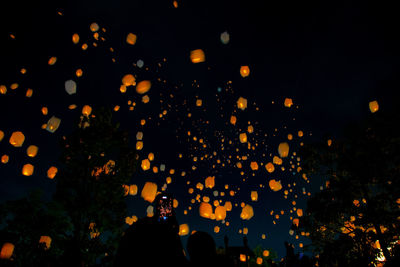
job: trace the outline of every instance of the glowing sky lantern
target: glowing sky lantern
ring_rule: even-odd
[[[372,101],[370,102],[369,103],[369,108],[372,114],[373,113],[374,113],[379,110],[379,105],[377,101]]]
[[[254,170],[258,170],[259,167],[257,162],[256,161],[252,161],[250,164],[251,169],[254,171]]]
[[[138,189],[137,185],[133,184],[134,185],[130,185],[129,188],[129,195],[132,195],[133,196],[137,194]]]
[[[31,89],[27,89],[26,93],[26,97],[28,97],[28,98],[32,96],[33,94],[33,90]]]
[[[278,148],[278,152],[281,158],[284,158],[288,156],[289,152],[289,144],[287,142],[283,142],[279,144]]]
[[[145,159],[143,160],[142,160],[141,164],[141,168],[145,171],[149,170],[150,168],[150,163],[149,159]]]
[[[270,162],[269,162],[265,165],[265,169],[270,173],[274,172],[275,169],[274,165]]]
[[[91,106],[87,105],[85,105],[82,109],[82,114],[86,116],[89,116],[91,114],[92,110]]]
[[[0,253],[0,259],[10,259],[13,254],[15,246],[11,243],[6,242],[6,243],[3,244]]]
[[[225,220],[226,216],[226,208],[223,206],[217,206],[215,210],[215,218],[217,221],[224,220]]]
[[[228,202],[225,202],[224,206],[226,210],[227,211],[231,211],[232,209],[232,203],[230,201],[226,201]]]
[[[197,107],[201,107],[202,105],[202,100],[201,99],[197,99],[196,101],[196,105]]]
[[[6,94],[7,92],[7,87],[4,85],[0,85],[0,93],[2,94]]]
[[[237,120],[236,116],[232,115],[230,118],[230,123],[234,125],[236,124]]]
[[[65,83],[65,89],[68,94],[71,95],[76,93],[76,89],[77,87],[76,82],[72,80],[67,80]]]
[[[48,65],[52,66],[53,65],[57,62],[57,57],[50,57],[50,59],[48,61]]]
[[[34,157],[36,156],[38,151],[38,147],[34,145],[30,145],[27,149],[27,155],[30,157]]]
[[[202,202],[199,207],[199,213],[201,217],[206,218],[211,218],[211,216],[213,213],[212,207],[211,204],[204,202]]]
[[[143,136],[143,132],[137,132],[136,137],[137,140],[142,140]]]
[[[137,141],[136,144],[136,150],[142,150],[143,146],[143,142],[141,141]]]
[[[254,212],[252,206],[251,206],[247,204],[242,208],[242,210],[240,216],[241,219],[245,220],[249,220],[254,216]]]
[[[58,171],[57,167],[52,166],[52,167],[49,168],[47,172],[47,176],[49,179],[53,179],[56,175]]]
[[[239,97],[238,101],[237,99],[237,107],[242,110],[245,110],[247,107],[247,99],[242,97]]]
[[[154,215],[154,207],[151,205],[149,205],[146,210],[146,213],[147,217],[153,217]]]
[[[9,140],[9,143],[15,147],[21,147],[23,144],[25,140],[25,137],[23,133],[19,131],[15,131],[17,132],[13,132]]]
[[[155,183],[150,182],[146,182],[143,188],[141,193],[141,197],[146,201],[150,202],[151,203],[153,202],[156,196],[157,192],[157,184]]]
[[[200,63],[205,61],[205,55],[203,51],[204,50],[198,49],[194,50],[193,49],[190,53],[190,58],[193,64],[194,63]]]
[[[254,201],[258,201],[258,192],[256,191],[251,191],[251,200]]]
[[[134,45],[136,43],[137,37],[135,34],[131,33],[129,33],[126,38],[126,42],[131,45]]]
[[[291,98],[285,98],[284,102],[284,106],[290,108],[293,104],[293,102]]]
[[[76,32],[74,35],[73,33],[72,40],[74,44],[77,44],[79,42],[80,38],[78,34]]]
[[[239,135],[239,139],[241,143],[247,143],[247,134],[246,133],[242,133]]]
[[[230,36],[228,32],[226,31],[222,33],[221,32],[220,39],[223,44],[228,44],[230,40]]]
[[[210,188],[210,189],[214,187],[215,185],[215,176],[210,176],[206,178],[205,181],[205,186],[206,188]]]
[[[39,243],[43,243],[44,245],[45,250],[48,250],[50,248],[52,240],[50,236],[41,236],[39,240]]]
[[[282,186],[280,181],[276,181],[275,179],[271,179],[269,182],[269,186],[271,189],[271,190],[276,192],[277,191],[278,191],[282,189]]]
[[[281,165],[282,163],[282,159],[277,156],[274,156],[273,159],[273,163],[277,165]]]
[[[140,94],[144,94],[148,92],[150,90],[151,86],[151,82],[147,80],[145,80],[140,82],[139,82],[136,87],[136,92]]]
[[[46,130],[52,133],[53,133],[59,128],[61,121],[62,120],[54,116],[53,116],[48,120]]]
[[[179,236],[185,236],[189,234],[189,226],[186,224],[182,224],[180,225],[179,226]]]
[[[4,137],[4,132],[0,130],[0,141],[2,141]]]
[[[32,175],[34,170],[34,166],[31,164],[25,164],[22,169],[22,174],[25,176],[30,176]]]
[[[240,71],[241,76],[244,77],[248,77],[250,73],[250,70],[248,66],[241,66]]]
[[[5,154],[5,156],[4,154],[1,158],[1,162],[4,164],[8,163],[9,159],[9,156]]]
[[[97,32],[99,29],[99,25],[97,23],[93,22],[92,24],[91,22],[90,29],[92,32]]]

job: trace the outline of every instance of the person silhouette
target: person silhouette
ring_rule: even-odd
[[[155,198],[156,211],[153,217],[146,217],[139,220],[128,228],[121,240],[116,255],[114,263],[114,267],[125,266],[187,266],[188,263],[184,254],[180,238],[178,234],[179,228],[172,206],[172,197],[167,194],[160,194]]]

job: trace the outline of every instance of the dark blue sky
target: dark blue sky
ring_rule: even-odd
[[[256,130],[250,141],[259,145],[255,151],[245,151],[250,160],[266,163],[277,151],[277,146],[290,132],[295,136],[290,148],[295,150],[300,142],[324,141],[326,135],[338,138],[345,125],[361,120],[369,115],[368,102],[377,99],[381,109],[388,109],[395,104],[394,93],[399,86],[399,39],[396,27],[399,19],[392,6],[351,1],[268,1],[178,1],[179,8],[175,9],[171,1],[68,1],[50,6],[33,2],[22,6],[15,4],[2,11],[0,66],[0,84],[7,85],[8,93],[0,96],[0,129],[6,133],[0,145],[0,155],[8,154],[11,162],[0,166],[0,201],[14,199],[25,195],[34,187],[42,188],[51,196],[57,181],[44,178],[48,166],[57,165],[58,139],[69,132],[83,105],[122,107],[114,116],[122,128],[131,131],[133,141],[138,130],[145,133],[145,148],[141,153],[141,158],[151,151],[156,155],[156,165],[164,163],[178,174],[185,170],[186,178],[176,174],[169,189],[179,201],[178,220],[194,229],[212,232],[215,223],[197,216],[197,204],[192,205],[193,210],[185,217],[183,211],[194,197],[186,191],[209,175],[215,175],[218,190],[222,190],[226,183],[239,190],[236,198],[221,197],[217,199],[251,203],[255,209],[255,217],[246,223],[239,218],[240,208],[234,209],[228,216],[231,226],[221,228],[221,232],[213,237],[222,246],[224,233],[230,235],[233,245],[241,245],[240,228],[249,227],[249,244],[274,248],[280,256],[284,256],[283,240],[299,243],[288,234],[290,203],[298,192],[298,206],[304,209],[306,200],[301,193],[304,186],[308,192],[318,190],[323,181],[315,180],[306,185],[299,175],[284,171],[268,176],[262,166],[252,177],[252,172],[245,167],[246,182],[231,162],[224,167],[211,168],[218,156],[223,163],[237,154],[235,149],[246,150],[238,141],[238,134],[250,123]],[[149,79],[154,83],[149,93],[150,104],[143,104],[132,88],[124,95],[118,91],[122,76],[128,73],[136,74],[138,80]],[[62,118],[62,125],[54,135],[39,129],[47,120],[39,111],[45,104],[49,109],[49,114]],[[162,187],[166,175],[140,172],[132,179],[140,188],[147,179],[154,180]],[[144,217],[147,206],[138,196],[127,200],[130,213]],[[8,143],[9,135],[16,130],[24,131],[27,140],[23,148],[13,148]],[[88,26],[94,21],[107,30],[101,33],[105,40],[92,47],[93,38]],[[188,58],[192,49],[203,49],[207,58],[204,63],[192,64]],[[78,94],[70,96],[65,93],[64,82],[72,78],[78,82]],[[267,185],[269,178],[281,179],[284,187],[280,192],[272,192]],[[36,166],[35,174],[30,177],[21,176],[20,169],[28,161]],[[187,130],[207,141],[209,146],[201,150],[197,143],[187,137]],[[238,111],[234,106],[239,95],[249,100],[247,111]],[[31,160],[24,151],[29,144],[39,145],[39,155]],[[248,193],[258,187],[260,183],[267,186],[259,192],[259,202],[251,202]],[[192,157],[218,152],[214,160],[205,160],[194,164]],[[283,198],[283,190],[294,181],[298,184],[287,200]],[[130,31],[139,36],[134,46],[126,45],[125,38]],[[285,214],[273,226],[271,212],[285,210]],[[249,65],[251,72],[246,79],[240,76],[239,70],[241,65]],[[219,41],[220,34],[225,31],[230,33],[230,41],[226,46]],[[286,96],[292,98],[295,105],[289,109],[282,106]],[[78,32],[82,40],[79,45],[73,45],[70,37]],[[233,113],[240,119],[236,127],[229,124],[229,118]],[[135,112],[128,111],[127,100],[137,101]],[[49,56],[58,56],[55,66],[47,66]],[[84,76],[78,79],[73,74],[77,68],[83,68]],[[142,69],[132,66],[139,58],[146,64]],[[24,97],[26,88],[35,89],[32,98]],[[221,149],[221,138],[234,141]],[[199,108],[195,106],[196,97],[203,99],[203,106]],[[81,51],[80,46],[84,41],[90,45],[87,51]],[[17,81],[21,86],[14,91],[8,87]],[[75,111],[69,111],[67,107],[73,103],[79,105]],[[305,131],[303,139],[296,137],[297,130]],[[148,122],[141,128],[138,122],[145,117]],[[168,109],[168,115],[159,120],[159,114]],[[201,193],[212,197],[212,189]],[[27,74],[21,75],[20,68],[27,68]],[[264,241],[260,237],[262,232],[268,236]],[[177,158],[181,152],[184,159]]]

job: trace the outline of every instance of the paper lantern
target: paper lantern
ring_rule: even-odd
[[[242,133],[239,135],[239,139],[241,143],[246,143],[247,141],[247,134],[246,133]]]
[[[65,89],[68,94],[71,95],[76,93],[76,89],[77,87],[76,82],[72,80],[67,80],[65,83]]]
[[[32,145],[28,147],[27,150],[27,155],[30,157],[34,157],[36,156],[38,151],[38,147],[34,145]]]
[[[242,211],[240,215],[240,218],[244,220],[249,220],[254,216],[254,212],[252,206],[251,206],[247,204],[242,208]]]
[[[26,93],[26,97],[30,98],[33,94],[33,90],[31,89],[27,89]]]
[[[214,230],[215,233],[219,233],[220,229],[220,227],[219,226],[215,226],[214,229]]]
[[[293,102],[291,98],[285,98],[284,102],[284,106],[290,108],[293,104]]]
[[[51,57],[48,61],[48,65],[54,65],[56,63],[57,59],[57,57]]]
[[[196,102],[196,106],[198,107],[202,106],[202,100],[201,99],[197,99]]]
[[[7,243],[9,242],[5,243],[4,243],[0,252],[0,259],[10,259],[14,251],[14,245],[11,243]]]
[[[213,212],[211,204],[204,202],[203,201],[200,205],[199,209],[199,213],[201,217],[206,218],[210,218],[213,213]]]
[[[250,133],[253,133],[254,131],[254,127],[251,125],[249,125],[247,130],[249,134]]]
[[[47,115],[48,113],[48,108],[46,107],[42,107],[41,111],[43,115]]]
[[[179,236],[185,236],[189,234],[189,226],[186,224],[181,224],[179,227]]]
[[[136,43],[137,37],[135,34],[131,33],[129,33],[126,38],[126,42],[131,45],[134,45]]]
[[[190,52],[190,58],[193,64],[194,63],[200,63],[205,61],[205,55],[203,51],[204,50],[198,49],[196,50],[194,50]]]
[[[247,107],[247,99],[242,97],[239,97],[238,101],[237,99],[237,107],[242,110],[245,110]]]
[[[58,129],[61,122],[61,119],[58,118],[54,116],[53,116],[48,120],[46,130],[52,133],[53,133]]]
[[[205,186],[206,188],[210,188],[210,189],[214,187],[215,185],[215,176],[211,177],[212,176],[208,177],[205,180]]]
[[[21,147],[23,144],[25,140],[25,137],[23,133],[19,131],[15,131],[17,132],[13,132],[9,140],[10,144],[14,146],[15,147]]]
[[[173,200],[173,208],[177,209],[175,208],[177,208],[179,204],[178,200],[174,199]]]
[[[136,137],[137,140],[142,140],[143,136],[143,132],[137,132]]]
[[[80,77],[84,74],[83,73],[82,69],[77,69],[76,72],[76,76],[78,77]]]
[[[222,33],[221,32],[220,39],[223,44],[228,44],[230,39],[230,36],[228,32],[226,31]]]
[[[302,217],[303,215],[303,210],[301,209],[297,209],[296,214],[297,212],[298,217]]]
[[[147,218],[148,217],[153,217],[154,215],[154,207],[150,205],[150,207],[149,205],[146,211]]]
[[[282,185],[281,185],[280,181],[275,181],[277,180],[273,179],[269,181],[269,186],[271,189],[271,190],[275,191],[275,192],[280,190],[282,189]]]
[[[256,262],[259,266],[260,265],[263,263],[263,259],[261,257],[257,257]]]
[[[281,165],[282,163],[282,159],[276,156],[274,156],[273,159],[273,163],[277,165]]]
[[[126,86],[132,86],[136,85],[136,81],[135,77],[131,74],[126,74],[122,79],[122,84]]]
[[[253,171],[256,170],[258,170],[259,167],[257,162],[254,161],[250,163],[250,166]]]
[[[289,146],[287,142],[282,142],[284,143],[280,143],[278,147],[278,152],[281,158],[284,158],[288,156],[289,152]]]
[[[136,144],[136,150],[141,150],[143,147],[143,142],[141,141],[137,141]]]
[[[50,179],[53,179],[56,175],[58,171],[57,167],[52,166],[48,169],[47,173],[47,177]]]
[[[78,43],[80,38],[78,34],[76,32],[74,35],[73,33],[72,40],[74,44],[77,44]]]
[[[142,102],[145,104],[149,102],[150,100],[149,96],[148,95],[144,95],[142,98]]]
[[[150,182],[146,182],[143,188],[141,193],[141,197],[146,201],[150,202],[151,203],[153,202],[156,196],[157,192],[157,184],[155,183]]]
[[[149,170],[150,168],[150,163],[149,159],[145,159],[143,160],[142,160],[141,164],[141,168],[145,171]]]
[[[268,257],[270,253],[269,250],[264,250],[263,252],[263,256],[266,257]]]
[[[224,220],[225,220],[226,216],[226,208],[223,206],[217,206],[215,210],[215,217],[217,221]]]
[[[228,202],[225,202],[224,206],[226,210],[227,211],[231,211],[232,209],[232,203],[230,201],[226,201]]]
[[[41,236],[39,240],[39,243],[44,243],[45,245],[45,250],[48,250],[50,248],[52,239],[50,238],[52,237],[46,236]]]
[[[136,87],[136,92],[140,94],[144,94],[148,92],[150,90],[151,86],[151,82],[147,80],[145,80],[140,82],[139,82]]]
[[[241,66],[240,71],[241,76],[244,77],[245,77],[249,76],[250,72],[250,70],[248,66]]]
[[[298,131],[298,135],[299,137],[303,137],[304,134],[303,131],[299,130],[301,131]]]
[[[251,200],[254,201],[258,201],[258,192],[256,191],[251,191]]]
[[[230,123],[234,125],[236,124],[237,120],[236,116],[232,115],[230,119]]]
[[[25,176],[30,176],[32,175],[34,170],[34,166],[30,164],[25,164],[22,169],[22,174]]]
[[[91,106],[87,105],[85,105],[82,109],[82,114],[86,116],[89,116],[91,114],[92,110]]]
[[[1,158],[1,162],[4,164],[8,163],[9,159],[9,156],[5,154],[5,156],[4,154]]]
[[[138,188],[137,185],[133,185],[135,184],[129,186],[129,195],[137,195]]]
[[[7,92],[7,87],[4,85],[0,85],[0,93],[2,94],[6,94]]]
[[[270,162],[269,162],[265,165],[265,169],[270,173],[274,172],[275,169],[274,165]]]
[[[369,108],[372,114],[373,113],[374,113],[379,110],[379,105],[377,101],[372,101],[370,102],[369,103]]]
[[[148,159],[151,161],[155,160],[154,159],[154,153],[149,153],[148,155]]]
[[[90,26],[90,30],[93,32],[97,32],[99,29],[99,25],[98,24],[94,22],[94,24],[93,22]]]
[[[0,130],[0,143],[3,139],[4,137],[4,132]]]

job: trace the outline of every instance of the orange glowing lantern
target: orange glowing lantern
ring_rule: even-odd
[[[11,243],[7,243],[9,242],[3,244],[0,254],[0,259],[10,259],[13,254],[15,246]]]
[[[56,175],[58,171],[57,167],[52,166],[52,167],[49,168],[47,172],[47,176],[49,179],[53,179]]]
[[[23,133],[19,131],[15,131],[17,132],[13,132],[9,140],[10,144],[14,146],[15,147],[21,147],[23,144],[25,140],[25,137]]]
[[[239,97],[238,101],[237,99],[237,107],[242,110],[245,110],[247,107],[247,99],[242,97]]]
[[[372,114],[373,113],[374,113],[379,110],[379,105],[377,101],[372,101],[370,102],[369,103],[369,108]]]
[[[147,80],[145,80],[140,82],[139,82],[136,87],[136,92],[140,94],[144,94],[148,92],[150,90],[151,86],[151,82]]]
[[[200,205],[199,209],[199,213],[201,217],[206,218],[210,218],[213,213],[213,212],[211,204],[204,202],[203,201]]]
[[[50,248],[52,239],[50,238],[52,237],[46,236],[41,236],[39,240],[39,243],[44,243],[45,245],[45,250],[48,250]]]
[[[153,202],[156,196],[157,192],[157,184],[155,183],[150,182],[146,182],[143,188],[141,193],[141,197],[146,201],[150,202],[151,203]]]
[[[223,206],[217,206],[215,210],[215,217],[217,221],[224,220],[226,217],[226,208]]]
[[[136,43],[137,37],[135,34],[131,33],[129,33],[126,38],[126,42],[131,45],[134,45]]]
[[[194,50],[193,49],[190,53],[190,58],[193,64],[194,63],[200,63],[205,61],[205,55],[203,51],[204,50],[198,49]]]
[[[269,162],[265,165],[265,169],[270,173],[274,172],[275,169],[274,165],[270,162]]]
[[[281,185],[280,181],[275,181],[277,180],[273,179],[269,181],[269,186],[271,189],[271,190],[275,191],[275,192],[280,190],[282,189],[282,185]]]
[[[289,146],[287,142],[282,142],[284,143],[280,143],[278,147],[278,152],[281,158],[284,158],[288,156],[289,152]]]
[[[30,176],[32,175],[34,170],[34,166],[30,164],[25,164],[22,169],[22,174],[25,176]]]
[[[241,76],[244,77],[248,77],[250,73],[250,70],[248,66],[241,66],[240,71]]]
[[[254,212],[252,206],[251,206],[247,204],[242,208],[242,211],[240,215],[240,218],[244,220],[249,220],[254,216]]]

